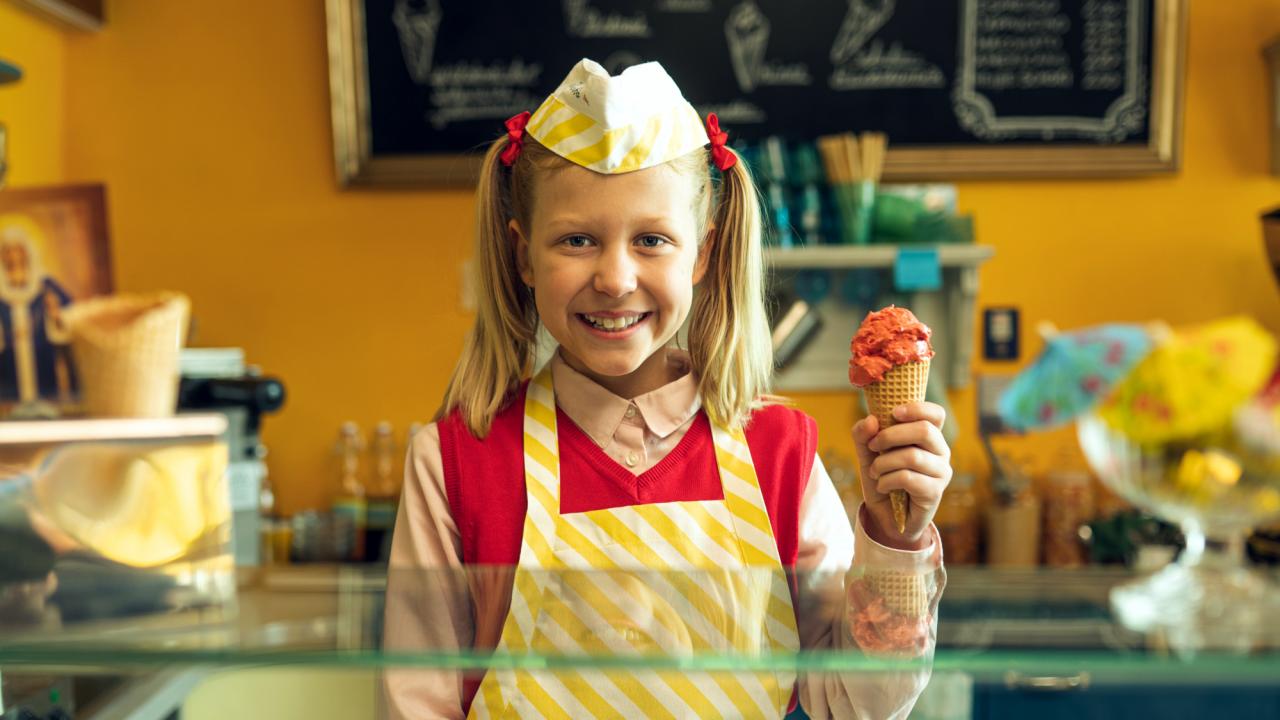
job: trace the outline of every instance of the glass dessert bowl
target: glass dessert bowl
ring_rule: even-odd
[[[1078,419],[1078,436],[1083,452],[1094,470],[1106,485],[1141,509],[1181,526],[1186,538],[1186,548],[1174,562],[1150,576],[1115,588],[1111,595],[1113,612],[1124,626],[1141,632],[1164,633],[1173,649],[1184,654],[1206,649],[1245,652],[1264,646],[1275,646],[1280,636],[1280,602],[1275,583],[1247,567],[1244,551],[1245,538],[1253,527],[1280,516],[1280,424],[1273,413],[1243,407],[1225,428],[1190,439],[1137,444],[1093,413]]]

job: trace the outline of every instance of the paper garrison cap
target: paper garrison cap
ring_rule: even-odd
[[[526,132],[544,146],[573,163],[603,174],[627,173],[662,164],[700,148],[708,143],[707,133],[698,115],[663,68],[655,61],[630,67],[613,77],[599,63],[583,58],[573,68],[559,86],[530,117]]]

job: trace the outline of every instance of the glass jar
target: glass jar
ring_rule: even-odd
[[[1045,477],[1043,496],[1044,515],[1042,529],[1042,542],[1045,565],[1052,567],[1080,567],[1087,563],[1086,549],[1080,538],[1080,528],[1094,518],[1094,504],[1091,475],[1082,470],[1062,468],[1049,472]]]
[[[981,520],[974,488],[974,475],[967,473],[957,473],[943,495],[935,520],[942,542],[947,564],[976,564],[979,560],[979,549]]]

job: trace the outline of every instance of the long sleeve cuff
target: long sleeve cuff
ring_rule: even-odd
[[[856,515],[855,526],[854,565],[905,572],[925,573],[934,571],[942,566],[942,543],[936,526],[931,523],[928,530],[931,542],[928,546],[920,550],[912,551],[894,549],[877,542],[867,534],[864,524],[865,506],[860,505]]]

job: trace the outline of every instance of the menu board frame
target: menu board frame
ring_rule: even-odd
[[[1280,35],[1274,39],[1263,49],[1269,66],[1270,102],[1271,174],[1280,178]]]
[[[1015,143],[976,143],[971,145],[891,146],[884,167],[885,181],[947,181],[979,179],[1123,177],[1174,173],[1180,168],[1185,77],[1188,0],[1153,0],[1151,31],[1151,86],[1147,99],[1148,137],[1146,142],[1111,145],[1095,143],[1040,143],[1023,138]],[[378,186],[473,187],[481,160],[480,154],[373,154],[366,35],[362,0],[326,0],[333,141],[337,180],[341,187]],[[495,121],[495,136],[502,129]]]

